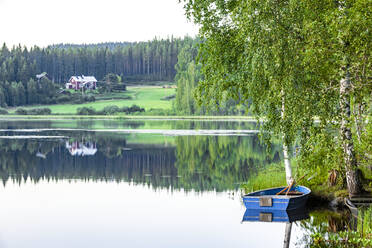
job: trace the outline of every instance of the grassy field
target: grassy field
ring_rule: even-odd
[[[24,108],[47,107],[52,110],[52,114],[75,114],[78,108],[85,107],[92,107],[97,110],[101,110],[105,107],[111,105],[116,105],[119,107],[137,105],[148,110],[152,108],[161,109],[170,109],[172,105],[172,102],[168,100],[162,100],[162,98],[170,95],[175,94],[175,88],[163,88],[159,86],[128,86],[126,92],[120,93],[114,93],[110,95],[106,95],[104,100],[99,100],[101,97],[97,97],[98,100],[94,102],[79,104],[58,104],[54,105],[32,106],[28,106]],[[117,99],[121,97],[129,97],[130,95],[131,99]],[[15,109],[9,111],[14,113]],[[112,99],[108,99],[111,95]]]

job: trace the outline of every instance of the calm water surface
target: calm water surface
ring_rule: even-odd
[[[61,120],[57,121],[1,121],[0,126],[0,174],[2,185],[0,189],[0,247],[196,247],[283,247],[286,223],[241,222],[245,211],[241,198],[240,184],[255,176],[257,169],[281,160],[280,146],[274,143],[270,152],[258,141],[256,124],[251,122],[159,121],[82,121]],[[293,223],[291,235],[291,247],[303,247],[308,233],[315,229],[316,215],[312,215],[310,219]]]

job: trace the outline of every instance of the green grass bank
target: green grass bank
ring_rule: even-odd
[[[41,107],[51,109],[52,114],[56,114],[71,115],[76,114],[78,108],[87,107],[91,107],[98,111],[99,111],[108,106],[115,105],[119,107],[129,107],[133,105],[136,105],[143,108],[147,111],[154,109],[170,110],[172,107],[172,102],[165,98],[175,94],[176,89],[158,86],[128,86],[127,91],[119,93],[109,93],[95,96],[97,101],[78,104],[68,103],[64,104],[42,105],[25,106],[22,108],[29,109]],[[8,108],[8,113],[13,114],[17,108]]]

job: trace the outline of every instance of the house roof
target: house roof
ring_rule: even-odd
[[[97,82],[96,78],[93,76],[87,76],[81,75],[83,76],[73,76],[69,79],[71,80],[72,78],[74,81],[86,83],[89,82]]]
[[[46,76],[47,74],[48,73],[44,72],[40,74],[37,74],[36,77],[37,79],[41,79],[41,78]]]

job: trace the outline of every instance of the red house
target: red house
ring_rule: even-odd
[[[87,76],[81,75],[83,76],[72,76],[66,84],[66,89],[73,89],[78,90],[83,88],[90,89],[96,89],[96,85],[97,81],[95,77],[93,76]]]

